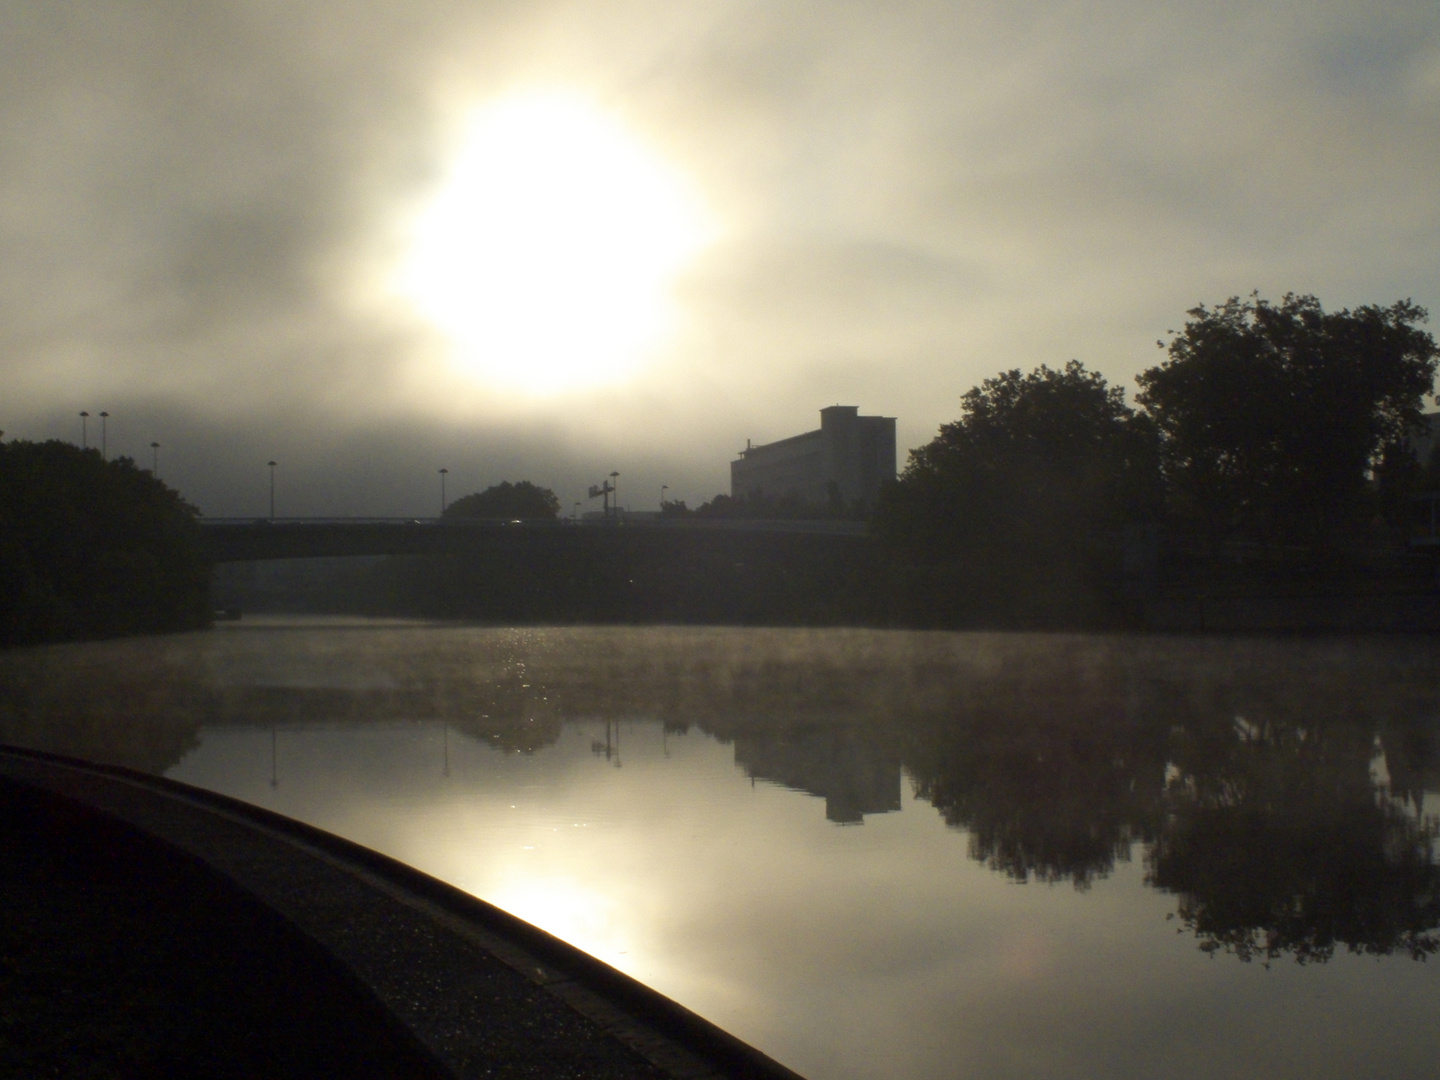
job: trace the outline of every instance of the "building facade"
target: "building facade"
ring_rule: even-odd
[[[896,418],[859,415],[857,406],[834,406],[820,410],[821,429],[763,445],[749,445],[731,465],[731,497],[751,496],[761,493],[777,498],[792,495],[812,504],[825,505],[837,494],[847,508],[856,503],[873,507],[882,483],[896,477]]]

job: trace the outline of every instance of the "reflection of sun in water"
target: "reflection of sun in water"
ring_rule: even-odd
[[[529,95],[509,98],[477,112],[466,131],[462,147],[440,191],[415,222],[411,249],[395,282],[399,292],[452,341],[456,366],[486,382],[537,395],[619,382],[634,371],[674,322],[670,286],[681,268],[710,238],[705,214],[680,177],[611,118],[575,98]]]

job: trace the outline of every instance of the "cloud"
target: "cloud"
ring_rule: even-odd
[[[728,457],[747,437],[772,438],[814,427],[816,408],[840,400],[901,418],[901,445],[916,445],[954,415],[960,393],[997,370],[1079,358],[1122,383],[1156,359],[1152,341],[1194,304],[1244,292],[1312,291],[1331,307],[1411,297],[1432,307],[1440,294],[1440,21],[1430,3],[1111,4],[642,2],[317,0],[308,4],[33,1],[0,10],[0,423],[12,436],[70,436],[76,410],[106,408],[193,450],[191,483],[211,513],[245,506],[253,467],[233,464],[292,450],[320,476],[298,508],[411,513],[428,504],[428,474],[462,448],[495,465],[475,478],[542,478],[581,493],[601,462],[699,499],[724,487]],[[434,330],[381,296],[377,284],[399,256],[404,222],[442,182],[465,118],[481,102],[521,86],[568,89],[615,113],[688,176],[725,226],[725,236],[676,283],[681,329],[631,383],[545,402],[506,395],[451,371]]]

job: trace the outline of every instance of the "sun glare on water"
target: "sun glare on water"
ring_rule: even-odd
[[[450,340],[455,365],[484,383],[540,396],[617,383],[635,373],[675,324],[671,289],[678,273],[708,242],[713,226],[681,176],[614,119],[580,99],[556,95],[526,95],[502,100],[473,115],[446,181],[413,225],[410,248],[396,283],[399,292]]]

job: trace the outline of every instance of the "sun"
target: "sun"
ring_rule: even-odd
[[[394,282],[397,292],[448,339],[455,366],[489,385],[545,396],[618,383],[634,374],[673,328],[676,318],[673,284],[680,271],[710,242],[714,231],[708,213],[682,176],[616,119],[582,99],[559,94],[527,93],[506,98],[477,111],[467,123],[451,168],[436,194],[412,222],[407,252]]]

